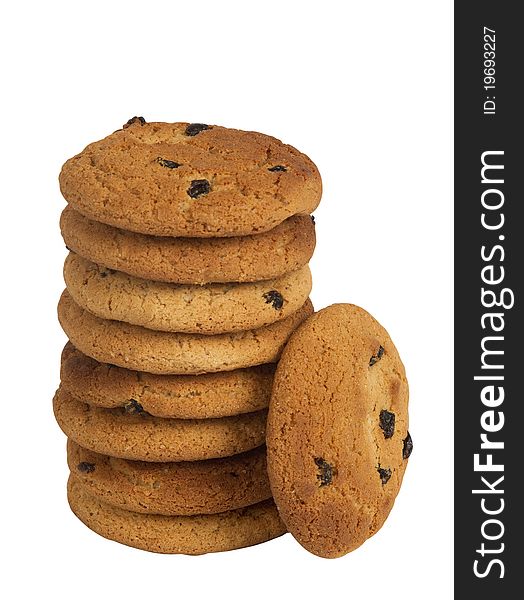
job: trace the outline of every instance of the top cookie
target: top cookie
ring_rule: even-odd
[[[64,164],[59,179],[62,193],[70,205],[86,216],[101,222],[132,231],[163,236],[218,237],[239,236],[268,231],[292,215],[310,213],[317,207],[321,196],[321,180],[317,168],[309,158],[294,148],[272,137],[263,134],[201,124],[173,123],[147,123],[141,118],[133,118],[125,126],[102,140],[91,144]]]
[[[365,310],[351,304],[339,304],[323,309],[305,321],[290,338],[276,370],[268,417],[266,434],[268,470],[272,492],[281,517],[288,529],[305,548],[322,557],[337,557],[355,549],[380,529],[391,509],[400,487],[412,445],[408,429],[408,385],[403,365],[397,351],[386,330]]]

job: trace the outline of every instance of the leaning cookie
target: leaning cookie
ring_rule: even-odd
[[[62,193],[70,205],[89,218],[127,230],[163,236],[208,237],[243,236],[270,230],[292,215],[311,213],[318,205],[321,195],[321,179],[315,164],[304,154],[274,138],[263,134],[200,124],[174,123],[147,123],[141,119],[99,141],[93,143],[64,164],[59,179]]]
[[[202,460],[230,456],[250,450],[264,444],[265,428],[267,411],[262,411],[224,418],[200,420],[186,419],[164,419],[151,416],[133,405],[123,409],[104,409],[92,406],[74,399],[64,390],[59,388],[54,397],[53,406],[56,420],[65,435],[84,448],[103,454],[120,458],[153,462],[169,462]]]
[[[314,311],[309,299],[297,312],[282,320],[265,327],[242,332],[210,336],[206,335],[155,331],[138,326],[99,318],[78,306],[72,299],[68,292],[64,291],[58,305],[59,320],[68,338],[79,350],[97,360],[136,370],[159,374],[193,374],[233,370],[277,361],[288,338],[294,329]]]
[[[68,206],[64,209],[60,221],[61,230],[66,246],[79,255],[100,265],[149,280],[186,284],[197,284],[239,282],[250,282],[272,279],[301,268],[309,262],[315,247],[315,226],[310,216],[294,216],[267,232],[255,235],[224,238],[181,238],[150,236],[118,229],[87,218]]]
[[[408,428],[408,386],[403,365],[397,351],[386,330],[363,309],[349,304],[338,304],[322,310],[308,319],[292,336],[277,367],[267,426],[268,470],[272,491],[281,516],[289,530],[306,549],[322,557],[338,557],[357,548],[382,526],[392,507],[400,487],[412,446]]]
[[[266,466],[265,446],[229,457],[201,461],[158,463],[117,459],[84,449],[70,439],[67,446],[68,464],[73,478],[81,482],[89,493],[101,501],[126,510],[147,514],[182,515],[212,514],[249,506],[271,497]]]
[[[248,507],[215,514],[184,516],[146,515],[117,508],[95,498],[88,491],[78,480],[70,478],[68,484],[68,501],[73,512],[88,527],[103,537],[136,548],[157,553],[198,555],[213,552],[219,552],[241,548],[261,543],[285,534],[285,529],[272,500],[266,500]]]
[[[311,274],[308,266],[273,280],[238,284],[182,285],[148,281],[99,266],[71,252],[66,259],[64,267],[64,277],[68,291],[77,304],[100,318],[122,321],[151,329],[162,331],[208,334],[213,335],[258,328],[282,320],[297,311],[307,300],[312,287]]]
[[[101,363],[83,354],[68,341],[63,351],[61,366],[61,386],[76,400],[104,408],[134,408],[158,417],[186,419],[202,419],[224,417],[253,412],[267,408],[271,393],[275,364],[268,364],[230,371],[193,375],[158,375],[130,370],[105,363]]]

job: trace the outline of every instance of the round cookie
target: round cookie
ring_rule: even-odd
[[[249,506],[271,497],[267,472],[265,446],[260,447],[248,452],[225,458],[188,462],[155,463],[114,458],[88,451],[69,439],[67,447],[68,464],[73,478],[81,482],[89,494],[106,503],[130,511],[148,514],[183,515],[212,514]]]
[[[83,354],[68,342],[63,350],[61,368],[61,386],[76,400],[104,408],[136,407],[156,417],[187,419],[200,419],[224,417],[258,411],[267,407],[270,399],[275,365],[269,364],[231,371],[196,375],[158,375],[130,370],[105,363],[101,363]]]
[[[100,535],[107,538],[129,546],[147,551],[170,554],[187,554],[194,555],[231,550],[249,546],[264,542],[284,534],[286,530],[271,499],[248,507],[210,515],[180,516],[148,515],[124,510],[114,507],[91,496],[83,485],[71,477],[68,482],[68,501],[73,512],[85,525]]]
[[[310,213],[318,206],[322,190],[321,179],[317,168],[309,158],[292,147],[272,137],[263,134],[200,124],[174,123],[149,123],[137,119],[127,127],[91,144],[63,165],[59,178],[61,191],[68,203],[87,217],[130,231],[163,236],[212,237],[239,236],[268,231],[292,215]]]
[[[79,350],[97,360],[136,370],[159,374],[194,374],[233,370],[277,361],[288,338],[294,329],[314,311],[309,300],[297,312],[282,320],[264,327],[243,332],[213,335],[161,332],[117,321],[101,319],[84,310],[74,302],[68,292],[64,291],[58,304],[58,315],[61,325],[69,339]]]
[[[182,419],[164,419],[151,416],[133,406],[123,409],[105,409],[88,405],[74,399],[64,390],[59,388],[54,397],[53,404],[55,417],[60,427],[67,437],[87,449],[118,458],[156,462],[190,461],[224,457],[248,451],[264,444],[265,428],[267,411],[263,410],[258,412],[235,416],[204,420]]]
[[[322,557],[338,557],[357,548],[381,527],[390,511],[400,487],[412,445],[408,430],[408,386],[403,365],[387,332],[370,314],[355,305],[339,304],[324,309],[309,318],[291,337],[277,367],[268,418],[267,433],[268,469],[271,487],[280,514],[288,529],[307,550]]]
[[[293,216],[268,232],[249,236],[222,238],[181,238],[150,236],[126,231],[88,219],[68,206],[63,211],[60,221],[61,230],[66,246],[76,253],[100,265],[149,280],[186,284],[226,283],[231,282],[250,282],[271,279],[299,269],[309,262],[315,247],[315,226],[310,216]]]
[[[279,321],[296,312],[307,300],[312,287],[311,274],[308,266],[269,281],[231,284],[185,285],[149,281],[99,266],[71,252],[66,259],[64,267],[64,277],[68,291],[78,305],[101,318],[122,321],[155,330],[164,331],[207,334],[211,335],[253,329]]]

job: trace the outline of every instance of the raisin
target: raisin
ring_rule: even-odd
[[[402,453],[403,459],[408,459],[410,456],[412,452],[413,448],[413,442],[411,437],[409,431],[408,431],[407,435],[403,442],[403,451]]]
[[[137,400],[131,399],[124,406],[124,411],[128,414],[139,414],[143,412],[144,410],[141,404],[136,401]]]
[[[268,167],[268,171],[273,172],[286,172],[288,168],[282,165],[277,165],[269,168]]]
[[[381,346],[379,346],[379,349],[376,355],[372,355],[370,359],[369,364],[370,367],[377,363],[382,357],[384,353],[384,348]]]
[[[274,290],[271,290],[263,294],[263,298],[265,299],[266,304],[272,304],[274,309],[279,310],[283,307],[284,299],[282,295],[278,291]]]
[[[85,473],[92,473],[95,469],[95,464],[87,462],[82,462],[78,463],[77,468],[80,472]]]
[[[310,215],[311,220],[314,224],[315,222],[315,217],[314,215]]]
[[[320,483],[320,487],[332,484],[332,478],[333,480],[334,470],[333,466],[328,463],[322,458],[315,458],[314,461],[319,470],[317,477]]]
[[[208,194],[211,190],[211,186],[208,180],[203,179],[201,180],[195,180],[191,181],[190,187],[187,189],[187,193],[191,198],[195,199],[203,195]]]
[[[72,252],[71,248],[66,245],[65,244],[65,248],[69,251]]]
[[[383,485],[385,485],[389,480],[392,474],[390,469],[386,468],[381,468],[380,465],[377,469],[378,473],[379,473],[382,484]]]
[[[206,124],[200,123],[192,123],[188,125],[187,126],[185,132],[186,135],[191,137],[195,136],[201,132],[210,129],[210,126]]]
[[[380,428],[383,430],[385,439],[389,439],[393,436],[395,427],[395,414],[390,412],[386,410],[381,410],[379,418]]]
[[[174,161],[159,157],[155,160],[163,167],[165,167],[171,169],[175,169],[181,166],[181,164]]]
[[[132,125],[136,123],[138,123],[142,126],[146,123],[145,119],[141,116],[135,116],[130,119],[123,125],[123,129],[125,129]]]

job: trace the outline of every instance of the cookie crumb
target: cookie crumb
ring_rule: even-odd
[[[381,410],[379,420],[380,427],[383,431],[385,439],[389,439],[393,436],[395,428],[395,414],[386,410]]]
[[[334,471],[333,467],[322,458],[315,458],[314,461],[319,470],[317,477],[320,483],[320,487],[326,486],[331,484],[333,479]]]

